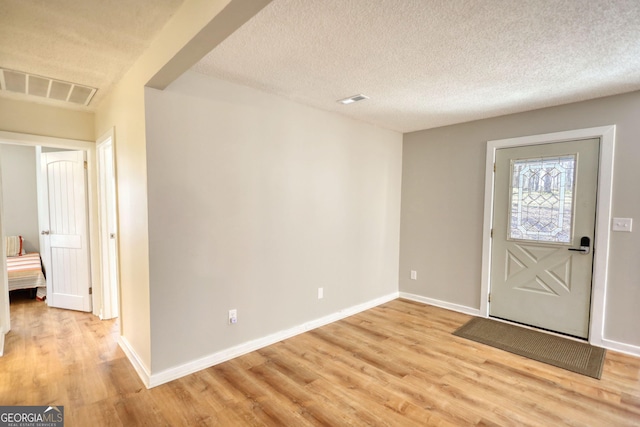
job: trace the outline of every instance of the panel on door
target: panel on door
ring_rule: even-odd
[[[87,218],[86,185],[84,163],[84,152],[80,151],[43,152],[41,161],[46,202],[43,207],[45,222],[42,226],[44,249],[43,258],[46,258],[47,272],[47,301],[50,306],[83,311],[91,311],[89,257],[87,231]]]
[[[583,338],[588,338],[590,312],[593,254],[599,145],[599,139],[591,139],[502,149],[496,150],[496,159],[490,301],[490,315],[496,317]]]

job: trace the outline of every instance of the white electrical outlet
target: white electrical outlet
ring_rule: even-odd
[[[411,270],[410,275],[411,280],[417,280],[417,271],[413,270]]]
[[[233,309],[228,311],[228,323],[232,325],[237,323],[238,319],[237,318],[237,309]]]
[[[323,288],[321,287],[319,288],[318,289],[318,299],[323,299],[324,294],[323,293]]]

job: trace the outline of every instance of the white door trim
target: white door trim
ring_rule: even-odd
[[[594,243],[594,264],[590,321],[589,342],[594,345],[603,345],[605,311],[610,232],[615,138],[616,125],[606,126],[513,138],[489,141],[487,143],[485,178],[485,197],[483,231],[482,266],[480,316],[489,317],[488,297],[490,288],[491,262],[491,231],[493,220],[494,166],[496,150],[502,148],[560,142],[579,139],[600,138],[600,153],[598,177],[596,224]]]
[[[88,172],[88,189],[89,211],[88,216],[89,230],[91,283],[100,285],[99,264],[98,226],[97,221],[97,179],[95,162],[96,156],[96,146],[94,141],[75,140],[37,135],[0,131],[0,143],[4,143],[29,146],[42,146],[58,148],[83,150],[87,152]],[[0,332],[9,333],[10,319],[8,289],[5,278],[0,287]],[[94,292],[93,299],[94,314],[97,315],[97,307],[101,307],[100,295]],[[4,241],[4,234],[0,229],[0,241]]]
[[[8,281],[6,262],[0,262],[0,356],[4,355],[4,349],[5,335],[11,330],[10,315]],[[0,175],[0,259],[6,259],[6,245],[3,243],[5,238],[3,220],[4,222],[4,212],[1,173]]]
[[[104,277],[104,269],[111,267],[105,264],[105,252],[108,252],[108,245],[111,238],[107,229],[108,223],[108,219],[105,213],[106,206],[109,202],[105,200],[105,190],[102,176],[105,172],[101,167],[102,163],[102,151],[103,147],[108,147],[107,149],[111,151],[112,163],[112,169],[108,172],[112,173],[114,178],[116,173],[115,156],[115,133],[114,128],[111,128],[96,141],[96,159],[98,179],[98,213],[100,244],[101,255],[100,255],[101,277]],[[119,254],[117,242],[118,235],[117,216],[116,212],[115,224],[116,228],[114,231],[116,235],[116,277],[108,282],[102,281],[99,291],[101,293],[102,305],[100,309],[100,319],[108,319],[119,317],[119,276],[118,256]],[[115,210],[117,213],[117,199],[116,190],[114,187],[114,196]]]

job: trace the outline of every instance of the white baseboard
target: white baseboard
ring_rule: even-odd
[[[439,300],[426,297],[410,293],[400,292],[399,294],[400,298],[408,299],[409,300],[426,304],[450,310],[455,311],[474,316],[482,317],[479,309]]]
[[[354,306],[339,311],[315,320],[310,321],[295,327],[235,346],[187,363],[151,375],[148,379],[147,387],[151,388],[185,376],[259,349],[276,343],[283,340],[308,331],[342,319],[377,306],[398,298],[399,294],[395,292],[385,296]],[[136,369],[141,377],[142,379],[142,374]]]
[[[124,336],[120,336],[118,340],[119,345],[133,366],[138,375],[142,381],[146,388],[150,388],[150,374],[148,368],[145,367],[137,353],[126,339]]]
[[[640,346],[636,346],[615,341],[603,338],[601,342],[602,346],[607,349],[623,353],[637,357],[640,357]]]

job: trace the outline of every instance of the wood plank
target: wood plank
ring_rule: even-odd
[[[608,351],[600,381],[450,335],[471,316],[399,299],[149,390],[144,387],[118,345],[118,321],[101,321],[87,313],[50,309],[39,301],[17,298],[11,303],[12,331],[6,336],[4,357],[0,358],[0,403],[12,405],[65,405],[66,426],[196,425],[261,426],[295,425],[300,426],[422,425],[439,426],[640,425],[640,358]]]

